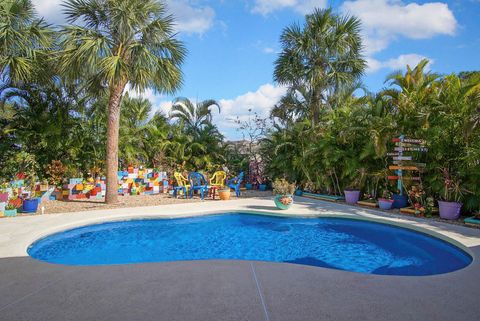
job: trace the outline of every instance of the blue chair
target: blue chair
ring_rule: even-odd
[[[237,197],[241,196],[240,195],[240,184],[242,183],[244,176],[244,172],[241,172],[238,176],[228,180],[226,185],[235,190],[236,196]]]
[[[209,193],[208,192],[208,183],[204,175],[200,173],[196,172],[192,172],[188,175],[188,179],[190,183],[190,188],[189,190],[191,199],[193,196],[194,191],[199,191],[201,196],[201,199],[204,200],[204,196]]]

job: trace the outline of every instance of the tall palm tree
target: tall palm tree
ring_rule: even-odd
[[[175,38],[173,17],[166,14],[166,8],[164,4],[156,0],[65,0],[64,7],[67,20],[71,25],[64,27],[62,31],[62,48],[59,62],[61,71],[67,76],[74,79],[87,77],[93,88],[104,87],[108,92],[107,143],[106,160],[107,180],[106,203],[113,203],[117,201],[118,145],[120,113],[122,96],[127,84],[134,90],[141,92],[151,88],[160,93],[173,94],[182,84],[182,74],[180,67],[186,54],[186,50],[183,44]]]
[[[217,101],[210,99],[199,102],[195,104],[191,102],[188,98],[181,97],[174,99],[170,115],[170,119],[178,119],[183,122],[187,130],[191,131],[196,137],[204,127],[210,125],[213,117],[211,107],[217,107],[219,112],[221,111],[220,105]]]
[[[331,9],[323,10],[316,9],[312,14],[306,16],[306,20],[303,26],[294,24],[284,29],[281,37],[282,51],[275,63],[274,77],[276,82],[294,88],[307,88],[308,94],[305,98],[311,110],[313,123],[318,122],[320,110],[328,105],[327,97],[338,90],[342,86],[356,82],[362,75],[366,66],[366,62],[363,58],[362,52],[363,48],[360,33],[361,24],[358,18],[334,14]]]
[[[52,31],[46,23],[41,19],[37,18],[34,8],[30,0],[2,0],[0,3],[0,75],[4,83],[26,81],[32,80],[33,76],[39,68],[39,64],[41,60],[46,61],[44,51],[52,44]]]

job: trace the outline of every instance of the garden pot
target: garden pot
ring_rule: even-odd
[[[295,192],[295,195],[298,196],[302,196],[303,195],[303,191],[299,189],[298,188]]]
[[[220,199],[223,200],[229,200],[230,198],[230,193],[231,195],[230,189],[220,189],[222,190],[218,190],[218,194]]]
[[[378,201],[379,208],[384,210],[388,210],[392,209],[392,208],[394,201],[394,200],[389,199],[385,199],[380,198]]]
[[[4,216],[9,217],[13,217],[17,215],[17,209],[12,209],[14,210],[5,210],[4,212]]]
[[[32,214],[36,213],[37,209],[38,209],[39,199],[37,198],[33,198],[31,199],[26,199],[24,200],[23,205],[22,212],[27,213],[32,213]]]
[[[293,197],[290,195],[276,195],[274,199],[275,204],[278,209],[282,210],[286,210],[290,208],[293,203]]]
[[[260,184],[259,186],[259,190],[262,191],[266,191],[267,185],[265,184]]]
[[[252,190],[253,186],[254,185],[250,183],[246,183],[248,184],[245,184],[245,188],[248,190]]]
[[[0,193],[0,202],[8,202],[9,197],[9,193]]]
[[[392,208],[397,208],[395,209],[404,208],[408,206],[408,197],[405,195],[395,194],[394,193],[392,197],[394,201]]]
[[[439,207],[439,214],[441,218],[451,220],[457,220],[460,216],[460,212],[462,207],[462,203],[454,202],[438,201]]]
[[[344,190],[346,204],[355,204],[359,201],[360,197],[360,190]]]

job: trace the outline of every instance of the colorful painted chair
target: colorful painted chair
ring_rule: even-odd
[[[178,192],[179,191],[183,191],[184,197],[185,198],[187,198],[187,195],[190,188],[190,184],[188,184],[188,180],[180,173],[179,172],[175,172],[174,175],[177,185],[173,187],[174,192],[173,195],[176,199]]]
[[[209,186],[208,188],[208,183],[204,175],[198,172],[191,172],[188,176],[188,180],[190,184],[190,198],[192,198],[195,191],[199,191],[201,196],[201,199],[204,200],[204,196],[209,193],[208,192]]]
[[[209,180],[210,186],[222,187],[225,186],[226,176],[226,172],[224,171],[216,171]]]
[[[228,180],[227,181],[226,185],[235,190],[236,196],[237,197],[241,196],[240,195],[240,184],[242,183],[244,176],[244,172],[241,172],[238,176]]]

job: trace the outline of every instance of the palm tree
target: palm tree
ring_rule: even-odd
[[[181,97],[174,99],[170,115],[170,119],[178,119],[183,123],[187,130],[192,132],[196,137],[204,127],[211,124],[213,117],[211,107],[217,107],[219,112],[221,111],[220,105],[217,101],[210,99],[198,102],[194,105],[188,98]]]
[[[106,154],[107,182],[106,203],[113,203],[117,201],[118,142],[121,104],[122,96],[127,84],[135,91],[142,92],[151,87],[157,92],[172,94],[179,88],[182,82],[182,73],[180,68],[186,53],[184,45],[175,38],[173,17],[166,14],[166,6],[157,0],[67,0],[64,4],[67,20],[71,25],[63,28],[59,63],[61,72],[69,78],[76,79],[87,77],[92,88],[104,87],[108,93],[107,142]]]
[[[282,51],[275,63],[274,77],[275,81],[294,89],[303,87],[309,93],[304,97],[311,111],[313,124],[318,123],[320,111],[323,107],[328,106],[327,97],[338,90],[341,86],[355,83],[362,75],[366,66],[366,62],[363,58],[362,52],[363,48],[360,33],[360,20],[354,17],[337,15],[333,13],[331,9],[323,10],[316,9],[312,14],[306,16],[306,20],[303,26],[295,24],[285,28],[281,36]]]
[[[38,19],[31,1],[27,0],[2,0],[0,3],[0,75],[4,83],[12,82],[29,81],[38,72],[40,61],[46,61],[44,51],[52,44],[52,32],[49,27],[42,19]]]

